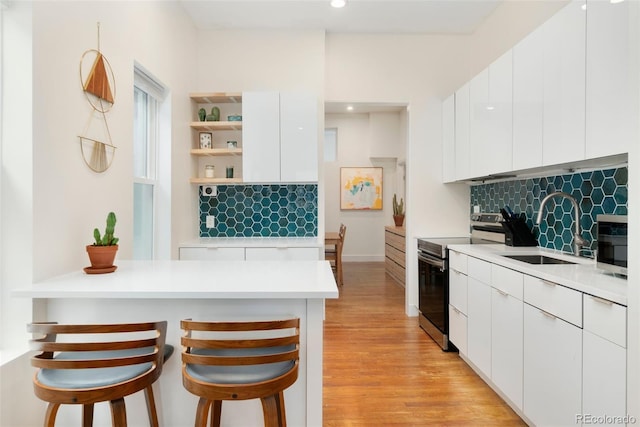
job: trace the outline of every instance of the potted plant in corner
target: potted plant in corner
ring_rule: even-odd
[[[394,194],[393,199],[393,216],[394,222],[397,227],[401,227],[403,224],[405,215],[404,208],[404,202],[402,198],[401,198],[399,203],[398,203],[396,194]]]
[[[90,274],[112,273],[118,267],[113,265],[114,260],[118,249],[118,244],[119,238],[113,236],[116,223],[116,218],[115,213],[109,212],[106,221],[106,228],[103,237],[97,227],[94,230],[94,244],[85,246],[91,263],[91,267],[87,267],[83,270]]]

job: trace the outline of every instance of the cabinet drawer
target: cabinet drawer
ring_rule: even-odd
[[[391,259],[398,264],[403,267],[405,267],[405,252],[401,251],[394,247],[387,244],[385,246],[385,257]]]
[[[468,257],[468,276],[476,279],[486,284],[491,284],[491,263],[472,257]]]
[[[623,306],[604,299],[585,294],[583,295],[584,312],[584,329],[593,333],[622,347],[626,348],[627,312],[627,308]]]
[[[449,275],[449,303],[466,315],[467,313],[467,294],[468,290],[467,277],[466,275],[455,270],[450,270]]]
[[[449,339],[458,349],[460,354],[467,355],[467,316],[455,307],[449,304]]]
[[[491,278],[492,276],[491,285],[499,292],[508,294],[521,301],[523,298],[523,284],[524,276],[522,273],[506,268],[493,264],[491,266]]]
[[[221,261],[227,261],[238,260],[243,261],[245,258],[245,248],[231,248],[209,247],[181,247],[179,250],[179,260],[198,260]]]
[[[403,252],[405,252],[405,238],[402,236],[393,233],[388,231],[386,231],[385,236],[385,243]]]
[[[466,254],[462,254],[458,252],[453,251],[449,251],[449,265],[450,269],[452,269],[462,273],[467,274],[468,270],[468,257]]]
[[[546,312],[569,322],[579,327],[582,327],[582,293],[557,284],[534,277],[525,275],[524,278],[524,301]]]

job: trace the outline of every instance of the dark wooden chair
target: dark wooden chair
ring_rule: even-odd
[[[183,385],[191,393],[200,397],[196,412],[195,427],[205,427],[212,407],[210,426],[219,427],[223,400],[234,400],[261,399],[265,426],[286,427],[285,401],[283,391],[297,380],[299,360],[299,318],[274,321],[244,322],[199,322],[188,319],[181,321],[181,328],[185,331],[181,341],[183,347],[182,356],[182,367]],[[270,331],[266,336],[264,331]]]
[[[343,224],[341,224],[339,229],[338,238],[335,244],[327,245],[325,247],[325,260],[329,261],[335,274],[338,285],[343,285],[343,276],[342,255],[342,251],[344,243],[346,232],[346,226]]]
[[[123,427],[127,425],[124,397],[144,389],[150,425],[154,427],[159,426],[153,393],[152,384],[160,377],[164,360],[169,357],[173,347],[165,345],[167,321],[145,323],[88,325],[65,325],[53,323],[33,323],[28,325],[28,331],[40,336],[30,341],[32,349],[41,352],[31,358],[31,364],[38,369],[33,378],[34,390],[37,397],[49,403],[45,416],[44,427],[53,427],[60,404],[83,404],[83,427],[92,427],[94,403],[110,401],[113,427]]]

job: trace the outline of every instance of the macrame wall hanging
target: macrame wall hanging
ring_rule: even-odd
[[[114,74],[109,62],[100,51],[100,23],[97,24],[98,49],[90,49],[84,52],[80,61],[80,79],[86,98],[92,109],[83,132],[79,137],[83,160],[91,170],[100,173],[105,171],[112,165],[116,147],[113,145],[107,121],[106,113],[113,107],[116,93]]]

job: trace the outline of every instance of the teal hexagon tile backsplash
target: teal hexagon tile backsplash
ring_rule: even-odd
[[[583,237],[591,243],[591,248],[596,249],[596,216],[602,214],[627,215],[628,184],[628,167],[621,167],[612,169],[598,170],[563,175],[472,185],[470,193],[470,213],[474,206],[479,206],[482,212],[497,212],[507,204],[516,213],[525,213],[527,225],[531,228],[538,239],[538,246],[572,253],[574,211],[569,200],[561,198],[553,198],[546,207],[542,222],[539,226],[534,222],[540,208],[541,201],[546,195],[555,191],[562,191],[572,195],[578,202],[581,211],[580,220]]]
[[[200,237],[316,237],[318,230],[318,192],[316,184],[290,184],[282,185],[217,185],[217,196],[200,195]],[[206,218],[209,214],[215,216],[215,228],[206,228]]]

